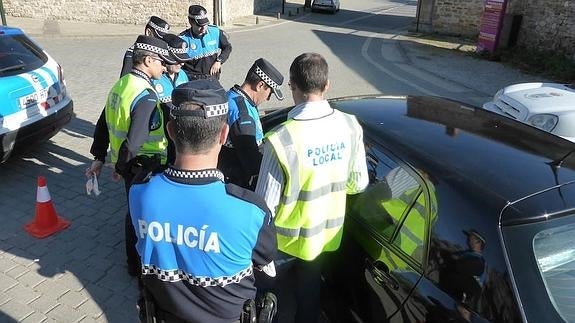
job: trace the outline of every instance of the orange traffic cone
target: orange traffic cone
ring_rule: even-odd
[[[57,215],[48,190],[44,176],[39,176],[38,180],[36,210],[35,220],[25,225],[25,229],[28,233],[37,238],[44,238],[66,228],[70,225],[70,222],[63,218]]]

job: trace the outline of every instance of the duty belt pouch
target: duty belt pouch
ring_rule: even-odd
[[[130,172],[134,175],[136,175],[143,171],[147,172],[145,173],[151,172],[155,173],[160,169],[161,163],[161,155],[145,156],[139,155],[141,156],[136,156],[133,160],[130,165]]]
[[[255,302],[253,299],[249,299],[247,300],[246,300],[243,306],[243,310],[240,319],[240,323],[255,323],[256,321],[256,307]]]

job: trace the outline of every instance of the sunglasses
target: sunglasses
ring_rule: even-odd
[[[152,59],[160,62],[162,66],[166,66],[166,62],[162,59],[158,57],[152,56],[148,56]]]

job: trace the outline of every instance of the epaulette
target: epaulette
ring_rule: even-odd
[[[151,180],[152,176],[156,174],[155,172],[148,170],[142,170],[135,175],[132,182],[132,185],[137,184],[142,184],[147,183]]]
[[[271,213],[264,199],[252,191],[244,188],[232,183],[225,183],[225,187],[227,194],[228,194],[237,198],[255,205],[265,212],[271,216]]]

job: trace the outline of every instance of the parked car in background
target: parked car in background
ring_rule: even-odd
[[[575,89],[564,84],[550,83],[522,83],[508,86],[498,91],[495,95],[492,101],[488,102],[483,105],[484,108],[542,129],[575,142]]]
[[[457,102],[433,97],[391,97],[373,96],[329,100],[333,108],[355,115],[363,128],[370,184],[363,193],[349,197],[342,243],[338,251],[325,255],[323,270],[324,312],[331,322],[575,322],[575,268],[575,147],[569,141],[503,116]],[[288,108],[271,113],[261,118],[266,131],[286,119]]]
[[[338,0],[313,0],[311,7],[312,12],[321,11],[328,11],[334,14],[340,10],[340,1]]]
[[[0,157],[0,162],[4,162],[10,155],[13,150],[22,147],[29,147],[35,143],[47,140],[63,128],[73,118],[73,102],[67,92],[62,67],[35,42],[24,34],[22,29],[0,26],[0,103],[0,140],[1,144]]]

